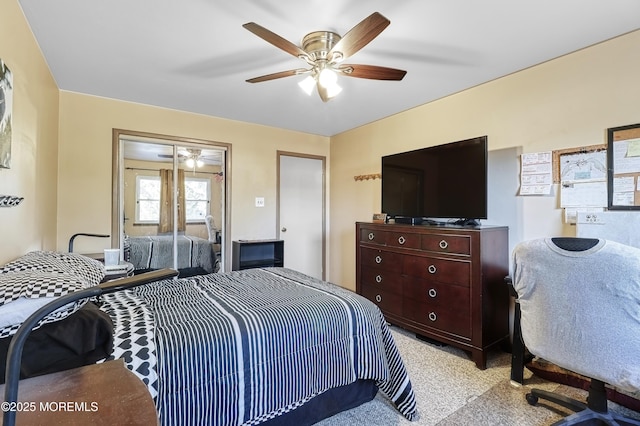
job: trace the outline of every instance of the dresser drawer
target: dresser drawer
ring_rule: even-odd
[[[470,236],[439,234],[430,234],[426,235],[422,235],[421,249],[441,253],[448,253],[466,255],[471,255],[471,240]]]
[[[403,285],[402,284],[402,277],[400,273],[370,266],[361,266],[361,283],[364,285],[375,287],[398,294],[402,294]]]
[[[401,295],[395,294],[372,286],[362,285],[361,291],[361,295],[371,301],[379,307],[381,311],[397,315],[402,315],[403,309],[403,299]]]
[[[468,316],[470,309],[470,291],[469,287],[440,283],[428,280],[413,278],[406,278],[403,283],[403,296],[420,303],[424,303],[435,307],[442,307],[451,310],[455,310],[463,312]]]
[[[444,283],[466,286],[470,286],[471,263],[468,261],[427,257],[411,256],[405,256],[403,260],[403,273],[409,276],[427,279]]]
[[[387,231],[376,230],[369,228],[361,228],[360,232],[359,241],[363,242],[375,244],[385,245],[387,241],[388,235]]]
[[[388,232],[386,242],[387,245],[393,247],[398,247],[416,249],[420,249],[421,243],[420,235],[415,233],[401,232]]]
[[[372,266],[384,269],[390,272],[396,272],[400,273],[402,270],[403,261],[402,263],[403,255],[401,254],[374,249],[362,247],[361,250],[361,262],[363,266],[363,271],[365,266]]]
[[[441,307],[433,306],[413,300],[405,298],[403,306],[403,316],[424,326],[430,327],[459,336],[470,338],[471,334],[471,324],[470,317],[467,312],[462,312]]]

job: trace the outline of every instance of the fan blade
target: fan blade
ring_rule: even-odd
[[[369,65],[348,65],[344,64],[337,68],[343,75],[360,78],[379,80],[394,80],[398,81],[403,79],[407,72],[403,70],[385,67]]]
[[[298,46],[265,28],[253,22],[250,22],[243,25],[243,27],[264,40],[294,56],[305,60],[309,60],[309,55]]]
[[[331,50],[328,55],[331,61],[336,52],[340,52],[342,56],[341,60],[351,56],[357,52],[365,46],[381,33],[391,22],[378,12],[374,12],[346,33]]]
[[[246,80],[246,82],[253,83],[267,81],[290,76],[298,75],[311,71],[306,69],[297,69],[293,70],[289,70],[261,76],[253,78]]]

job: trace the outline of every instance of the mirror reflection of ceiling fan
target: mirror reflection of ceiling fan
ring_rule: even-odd
[[[219,160],[219,155],[203,155],[201,149],[193,148],[179,148],[177,153],[179,162],[184,162],[185,166],[189,168],[203,167],[208,160],[214,161],[215,160]],[[158,157],[163,158],[168,158],[173,159],[173,154],[158,154]]]
[[[407,71],[392,68],[370,65],[342,64],[342,61],[356,53],[374,39],[389,25],[390,21],[378,12],[374,12],[346,33],[343,37],[331,31],[318,31],[307,34],[302,40],[302,48],[265,28],[253,22],[245,23],[243,27],[269,43],[306,62],[311,68],[302,68],[279,72],[252,78],[246,81],[252,83],[262,82],[290,76],[308,74],[307,78],[298,84],[310,95],[315,86],[322,101],[326,102],[338,94],[342,90],[337,83],[338,75],[377,80],[402,80]]]

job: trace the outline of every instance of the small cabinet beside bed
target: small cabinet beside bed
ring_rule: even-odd
[[[240,240],[232,242],[232,270],[239,270],[266,267],[280,267],[284,266],[284,240],[267,239],[265,240]]]
[[[508,228],[499,226],[464,227],[460,226],[420,226],[368,223],[356,223],[356,291],[379,306],[387,321],[422,336],[469,351],[478,368],[486,369],[486,352],[496,345],[508,346],[509,332],[508,318],[509,300],[508,290],[503,281],[508,272]]]

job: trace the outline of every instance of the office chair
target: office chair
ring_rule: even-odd
[[[534,388],[526,396],[526,401],[535,406],[541,398],[577,412],[554,424],[556,425],[602,424],[617,425],[640,425],[640,421],[608,411],[605,383],[628,392],[640,391],[640,249],[602,239],[584,238],[545,238],[522,242],[515,247],[513,254],[513,276],[506,278],[517,301],[514,318],[514,348],[511,379],[522,383],[522,369],[528,354],[535,355],[560,367],[589,378],[590,382],[587,404],[553,393]]]

